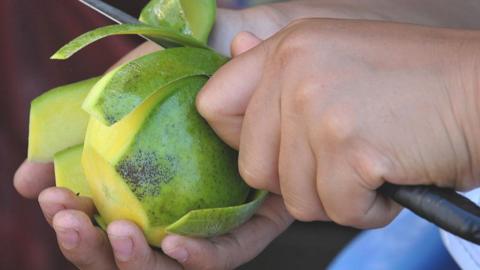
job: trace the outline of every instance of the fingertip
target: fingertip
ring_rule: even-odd
[[[53,163],[39,163],[27,161],[24,161],[15,173],[14,178],[13,184],[18,193],[24,197],[29,199],[33,199],[37,198],[40,192],[45,188],[54,184],[54,180]]]
[[[80,212],[76,212],[69,210],[65,210],[57,212],[53,218],[52,225],[56,233],[58,241],[60,245],[63,249],[68,251],[77,248],[79,244],[80,240],[80,228],[86,224]]]
[[[92,202],[90,198],[84,197],[78,197],[71,191],[69,189],[56,187],[51,187],[44,190],[39,194],[38,199],[39,204],[46,219],[48,223],[52,224],[52,219],[59,211],[67,209],[78,210],[87,215],[92,216],[96,212],[95,207]]]
[[[53,217],[60,211],[66,209],[63,203],[65,196],[65,191],[59,189],[54,187],[51,187],[44,190],[39,194],[38,198],[38,202],[42,211],[44,216],[48,223],[52,225]]]
[[[236,56],[241,54],[251,49],[259,44],[262,40],[252,33],[244,31],[237,34],[232,41],[231,46],[231,55],[235,57]]]
[[[137,260],[143,261],[150,257],[152,251],[151,250],[147,242],[143,233],[137,225],[132,222],[125,220],[118,220],[118,221],[111,222],[107,228],[107,232],[113,251],[115,257],[118,262],[123,264],[127,263],[134,264]]]
[[[110,246],[103,231],[93,225],[89,217],[83,212],[76,210],[62,210],[55,215],[52,222],[57,238],[60,247],[65,257],[80,269],[117,269],[112,255]]]
[[[86,224],[90,223],[90,220],[83,212],[75,210],[62,210],[55,214],[52,221],[53,226],[56,231],[58,227],[59,228],[70,228],[77,229],[77,230],[82,226]]]
[[[65,188],[55,187],[49,187],[43,190],[42,190],[38,196],[38,201],[41,202],[62,202],[69,198],[71,194],[73,194],[71,191]]]
[[[170,257],[174,259],[182,264],[186,263],[190,256],[190,254],[188,250],[186,245],[185,245],[188,240],[187,238],[177,235],[169,235],[164,238],[164,239],[161,244],[161,247],[165,254]]]
[[[136,234],[138,230],[135,224],[129,221],[125,220],[117,220],[110,223],[107,228],[107,233],[110,235],[124,236]]]
[[[238,161],[238,166],[239,172],[243,180],[251,187],[255,189],[262,190],[266,190],[272,193],[280,195],[281,192],[277,170],[272,169],[275,165],[265,165],[265,162],[253,162],[254,159],[249,156],[251,155],[245,154],[245,151],[240,150]]]

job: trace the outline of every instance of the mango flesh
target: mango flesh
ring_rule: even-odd
[[[109,127],[92,118],[88,127],[82,161],[95,204],[106,224],[116,219],[125,218],[133,220],[143,228],[151,245],[158,245],[163,237],[165,227],[173,223],[192,210],[223,207],[241,204],[245,202],[249,189],[240,177],[236,165],[237,154],[219,139],[195,109],[195,96],[207,80],[206,76],[194,76],[176,81],[161,89],[135,110],[119,122]]]
[[[81,196],[91,197],[91,192],[87,182],[85,176],[83,169],[81,165],[81,160],[83,149],[83,145],[78,145],[66,149],[54,155],[54,165],[56,185],[58,187],[62,187],[67,188],[78,195]]]
[[[55,153],[71,146],[83,143],[89,116],[81,107],[83,101],[92,87],[98,81],[98,77],[70,84],[53,89],[45,93],[33,100],[31,104],[29,128],[28,155],[28,160],[40,162],[51,162]]]

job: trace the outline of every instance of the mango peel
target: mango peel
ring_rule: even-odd
[[[158,34],[157,38],[168,40],[174,35],[178,44],[188,46],[196,42],[202,46],[174,48],[153,53],[124,64],[96,80],[80,109],[78,98],[72,100],[67,93],[51,100],[69,107],[72,112],[82,115],[83,109],[88,113],[88,127],[85,121],[78,123],[82,146],[78,139],[59,145],[54,143],[56,135],[55,131],[71,120],[67,117],[60,121],[48,114],[42,114],[40,110],[32,110],[31,115],[41,116],[44,123],[50,126],[50,135],[54,140],[43,141],[45,150],[59,152],[55,156],[55,168],[58,186],[66,186],[80,195],[91,197],[100,214],[96,221],[103,226],[117,219],[130,219],[142,228],[150,244],[158,246],[167,232],[200,237],[209,237],[225,233],[240,225],[250,218],[265,198],[268,193],[249,189],[239,176],[236,165],[237,153],[222,142],[196,111],[194,101],[197,93],[212,74],[228,60],[207,47],[206,40],[214,20],[215,1],[186,1],[171,0],[167,1],[151,1],[142,12],[141,21],[149,24],[130,27],[131,33],[145,34],[142,29],[149,29]],[[55,54],[55,58],[66,58],[86,45],[108,34],[120,33],[116,25],[109,30],[82,36],[68,44]],[[185,12],[182,17],[185,22],[169,22],[174,16],[156,19],[154,11],[166,3],[172,5],[172,12]],[[196,9],[180,10],[189,5],[200,5],[208,18],[202,26],[202,14],[194,14]],[[30,128],[32,141],[39,136],[38,129]],[[41,161],[49,161],[52,157],[51,153]],[[69,87],[69,93],[74,94],[76,87]],[[48,107],[49,99],[45,98],[44,108]],[[72,172],[69,179],[65,172]],[[75,146],[60,152],[70,146]]]

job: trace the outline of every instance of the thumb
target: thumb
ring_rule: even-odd
[[[248,32],[240,32],[234,39],[231,45],[231,50],[234,58],[218,70],[209,80],[197,96],[196,105],[199,112],[222,139],[233,148],[238,149],[242,119],[249,101],[261,78],[263,63],[265,59],[265,50],[258,47],[264,46],[260,39]]]
[[[260,39],[252,33],[248,32],[240,32],[240,33],[236,35],[231,44],[231,54],[233,57],[237,57],[239,55],[255,47],[259,44],[260,44],[262,40]]]

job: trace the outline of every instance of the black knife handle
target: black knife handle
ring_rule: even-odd
[[[480,207],[465,197],[451,189],[432,186],[415,186],[397,185],[386,183],[378,189],[381,193],[389,197],[404,207],[409,209],[418,215],[435,224],[444,230],[476,244],[480,244]]]

